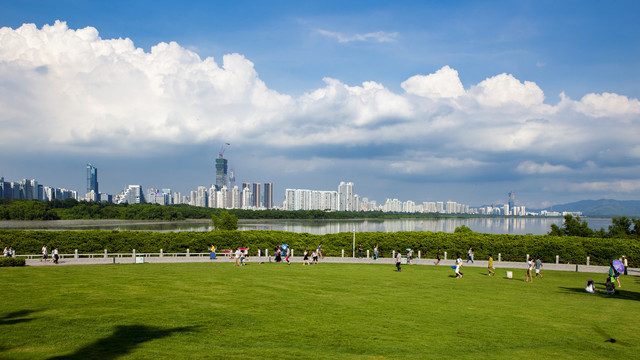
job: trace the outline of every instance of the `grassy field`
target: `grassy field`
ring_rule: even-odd
[[[505,269],[497,269],[497,277],[488,277],[482,268],[464,268],[464,279],[455,279],[449,266],[406,266],[399,274],[392,265],[324,264],[313,266],[274,264],[251,264],[240,269],[228,263],[195,263],[191,264],[150,264],[0,268],[0,358],[16,359],[215,358],[461,358],[522,359],[545,358],[581,359],[590,358],[634,358],[640,349],[640,277],[623,276],[620,295],[586,294],[583,288],[587,278],[593,278],[601,289],[605,275],[546,271],[545,278],[525,283],[523,270],[514,270],[515,279],[505,279]]]

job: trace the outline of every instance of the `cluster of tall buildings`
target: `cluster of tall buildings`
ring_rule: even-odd
[[[125,203],[133,204],[142,203],[151,203],[163,205],[184,204],[201,207],[233,209],[274,209],[273,194],[273,183],[242,183],[240,188],[235,184],[235,175],[233,169],[229,172],[227,159],[222,158],[222,150],[215,162],[216,175],[215,183],[208,187],[200,186],[184,195],[169,188],[158,189],[152,187],[143,192],[141,185],[130,185],[114,197],[113,201],[118,204]],[[93,174],[97,174],[97,169],[90,171],[88,166],[87,175],[87,183],[95,184],[95,190],[97,194],[97,179],[93,179]],[[93,200],[88,184],[87,200]]]
[[[134,204],[149,203],[162,205],[183,204],[202,207],[233,209],[266,209],[344,211],[371,211],[405,213],[474,214],[497,215],[513,215],[517,216],[528,215],[524,206],[515,206],[515,193],[510,191],[508,204],[475,208],[452,201],[425,202],[418,204],[412,201],[402,201],[388,198],[382,205],[354,193],[354,182],[340,182],[337,191],[329,190],[286,189],[282,207],[274,206],[273,191],[273,183],[242,183],[240,187],[236,186],[234,170],[228,171],[228,161],[223,156],[223,149],[215,162],[216,175],[214,184],[208,187],[201,186],[185,195],[167,188],[149,188],[144,192],[141,185],[129,185],[120,194],[112,195],[100,193],[98,179],[98,169],[89,162],[86,167],[86,180],[87,186],[84,198],[79,199],[77,191],[42,186],[35,180],[24,179],[20,182],[6,182],[0,176],[0,198],[36,200],[47,200],[72,198],[77,200],[96,201]]]
[[[335,211],[372,211],[406,213],[435,213],[458,214],[471,214],[474,210],[469,207],[469,205],[461,204],[452,201],[442,202],[425,202],[418,204],[410,200],[404,202],[397,199],[386,199],[385,203],[378,205],[375,201],[371,201],[367,198],[362,198],[354,192],[354,182],[340,182],[337,191],[325,190],[291,189],[286,189],[284,205],[284,210],[312,210]]]
[[[51,187],[40,184],[35,179],[24,179],[20,182],[8,182],[4,180],[4,177],[0,177],[0,198],[15,200],[23,199],[26,200],[35,200],[48,201],[57,199],[60,200],[64,200],[69,198],[76,199],[79,197],[77,191],[60,188]]]

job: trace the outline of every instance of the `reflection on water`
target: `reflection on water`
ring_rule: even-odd
[[[239,230],[278,230],[290,232],[315,234],[319,235],[344,232],[381,232],[424,231],[453,233],[457,227],[464,225],[476,232],[499,234],[532,234],[537,235],[549,233],[551,224],[562,225],[563,218],[513,218],[496,217],[492,218],[456,218],[434,219],[399,219],[325,220],[321,221],[311,220],[239,220]],[[212,231],[211,220],[192,220],[175,222],[155,221],[109,220],[58,220],[56,221],[0,221],[0,229],[55,230],[107,230],[171,232],[178,231]],[[602,227],[606,230],[611,223],[611,219],[606,218],[582,218],[588,222],[590,228],[598,230]]]

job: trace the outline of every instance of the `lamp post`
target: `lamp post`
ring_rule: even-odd
[[[353,250],[352,257],[355,258],[355,225],[353,225],[353,248],[352,248]]]

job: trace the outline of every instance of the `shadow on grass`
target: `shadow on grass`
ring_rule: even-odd
[[[628,291],[620,288],[616,288],[615,294],[611,295],[607,294],[604,290],[604,286],[601,286],[598,293],[592,294],[587,293],[584,288],[579,288],[559,287],[567,292],[580,293],[589,296],[597,296],[615,299],[631,300],[640,301],[640,293],[636,292]]]
[[[23,318],[30,315],[33,313],[37,312],[37,310],[19,310],[21,311],[16,311],[5,315],[0,317],[0,325],[11,325],[19,323],[27,322],[35,319],[32,318]]]
[[[141,325],[121,325],[116,327],[114,333],[108,337],[98,340],[93,343],[79,349],[75,353],[67,355],[52,357],[48,359],[114,359],[128,354],[134,350],[137,346],[145,342],[166,337],[177,332],[184,332],[193,331],[196,327],[183,327],[167,329],[162,329]]]

